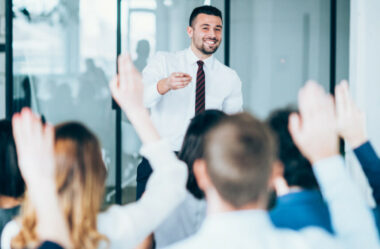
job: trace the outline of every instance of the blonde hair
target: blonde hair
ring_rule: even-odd
[[[97,215],[100,209],[103,199],[104,188],[106,176],[106,169],[102,159],[99,143],[95,135],[82,125],[78,123],[71,122],[56,126],[55,131],[55,143],[56,171],[57,189],[62,207],[67,218],[69,226],[73,249],[93,249],[98,248],[100,242],[108,240],[106,236],[101,234],[97,231]],[[21,211],[21,230],[11,241],[12,248],[26,248],[35,247],[39,242],[36,230],[37,221],[35,211],[27,197]]]

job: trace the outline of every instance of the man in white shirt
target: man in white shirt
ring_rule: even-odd
[[[333,98],[324,92],[323,88],[315,83],[310,82],[301,90],[299,96],[300,115],[295,113],[290,116],[289,128],[294,141],[305,157],[312,163],[314,172],[330,209],[333,226],[335,232],[334,236],[319,228],[305,228],[299,232],[283,229],[276,229],[271,222],[266,210],[269,188],[272,176],[272,167],[275,162],[276,150],[275,140],[268,127],[260,121],[248,114],[239,114],[228,117],[223,120],[206,135],[204,159],[198,159],[194,164],[194,171],[199,187],[205,192],[208,208],[208,215],[198,233],[192,237],[170,247],[174,249],[185,248],[219,248],[294,249],[329,249],[333,248],[358,249],[367,248],[376,249],[380,248],[374,221],[367,206],[358,191],[345,172],[343,161],[339,153]]]
[[[219,62],[213,55],[221,43],[222,37],[222,15],[219,9],[212,6],[202,6],[194,9],[190,17],[187,33],[191,39],[191,44],[189,48],[175,53],[159,52],[151,59],[143,72],[144,90],[144,105],[150,109],[151,117],[161,136],[168,140],[173,151],[178,151],[181,146],[185,132],[192,117],[206,109],[218,109],[230,114],[242,111],[242,101],[241,82],[235,71]],[[149,177],[151,170],[148,162],[144,159],[137,171],[137,198],[140,198],[145,189],[146,182]]]

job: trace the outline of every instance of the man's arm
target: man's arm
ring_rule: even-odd
[[[145,107],[150,108],[157,104],[163,96],[171,90],[175,90],[183,88],[187,86],[191,81],[191,76],[185,73],[177,72],[172,73],[169,75],[167,74],[165,53],[158,53],[150,59],[148,64],[143,71],[144,93],[144,103]]]
[[[336,108],[338,128],[339,135],[352,147],[355,154],[359,161],[371,187],[373,191],[373,195],[377,205],[380,203],[380,160],[368,139],[366,128],[365,115],[356,105],[350,95],[347,81],[344,81],[335,87],[336,104]]]
[[[153,169],[153,172],[147,185],[147,190],[138,202],[122,206],[113,206],[106,212],[98,216],[99,227],[98,228],[101,233],[106,233],[111,242],[110,248],[129,248],[137,246],[140,243],[157,227],[184,198],[186,193],[187,167],[183,162],[179,161],[166,142],[161,140],[146,109],[143,104],[143,85],[140,74],[134,67],[131,60],[128,56],[119,56],[119,76],[114,78],[110,85],[112,96],[127,116],[133,125],[143,144],[141,154],[148,159]]]
[[[314,82],[309,82],[305,87],[300,90],[298,99],[300,115],[294,113],[290,116],[289,129],[296,145],[307,159],[312,163],[314,172],[321,188],[322,193],[328,204],[334,229],[336,236],[336,242],[343,248],[357,249],[366,248],[379,248],[379,239],[376,230],[373,218],[362,197],[348,176],[344,169],[344,164],[342,159],[339,155],[338,146],[338,136],[336,126],[336,119],[334,109],[334,105],[332,97],[324,92],[323,88]],[[325,240],[318,243],[314,239],[313,246],[323,247]]]

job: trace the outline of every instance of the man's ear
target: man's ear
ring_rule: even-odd
[[[188,26],[187,29],[187,33],[190,39],[191,37],[192,39],[193,33],[193,28],[190,26]]]
[[[206,193],[207,189],[211,186],[211,182],[207,172],[207,165],[205,160],[203,159],[196,159],[193,164],[193,169],[194,175],[196,179],[198,185],[200,189]]]
[[[284,166],[282,162],[278,160],[276,160],[273,164],[272,174],[271,175],[269,184],[271,189],[275,189],[278,196],[284,195],[285,194],[289,192],[289,188],[286,181],[284,177]]]
[[[270,178],[269,185],[270,188],[274,188],[276,187],[276,183],[279,179],[283,179],[284,170],[284,166],[281,161],[277,160],[274,162],[273,163],[272,170]]]

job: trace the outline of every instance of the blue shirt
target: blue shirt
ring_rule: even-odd
[[[289,228],[293,230],[299,230],[306,227],[311,226],[319,227],[324,229],[330,233],[333,233],[328,208],[322,197],[321,193],[317,190],[301,190],[303,191],[291,193],[278,197],[276,201],[276,205],[273,210],[270,211],[270,217],[274,225],[279,228]]]
[[[368,140],[367,142],[355,149],[354,148],[354,152],[360,163],[366,176],[371,187],[373,191],[373,196],[375,200],[377,205],[379,205],[380,203],[380,160],[377,155],[370,142]]]

